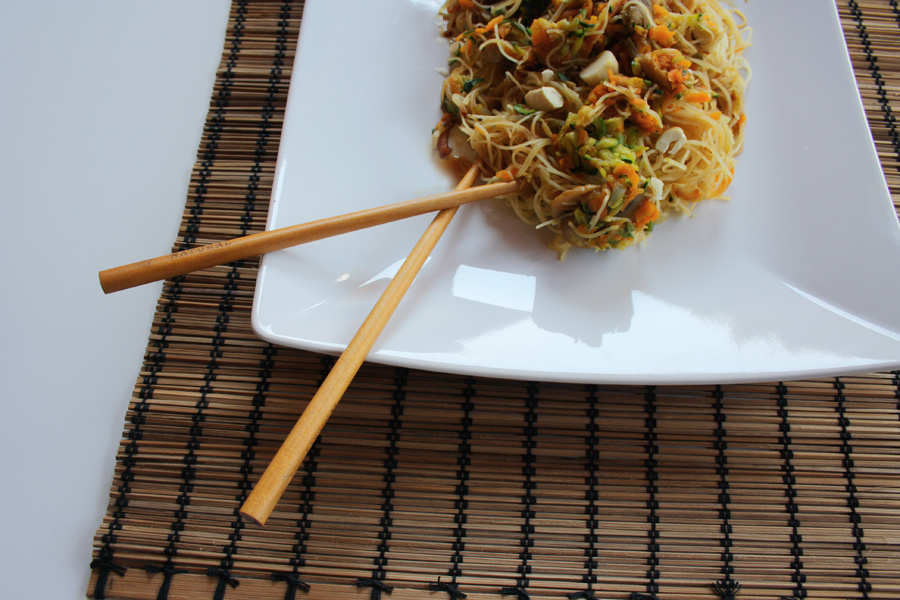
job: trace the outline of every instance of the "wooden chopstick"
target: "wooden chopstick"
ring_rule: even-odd
[[[439,211],[379,299],[308,405],[241,508],[239,514],[261,525],[265,523],[306,456],[310,448],[335,409],[380,334],[431,252],[457,212],[458,206]],[[477,175],[480,163],[476,163],[469,170],[455,189],[463,190],[471,186]]]
[[[370,227],[426,213],[456,207],[468,203],[498,196],[516,191],[520,187],[518,182],[500,182],[467,189],[462,189],[342,215],[223,241],[100,271],[99,276],[101,287],[106,294],[199,270]]]

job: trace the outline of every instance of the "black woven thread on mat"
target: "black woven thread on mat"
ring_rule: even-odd
[[[149,402],[158,371],[161,366],[163,357],[159,356],[151,361],[150,373],[144,376],[131,419],[132,428],[128,431],[128,442],[123,451],[122,472],[108,530],[101,537],[102,545],[95,559],[91,561],[90,568],[98,572],[92,596],[101,600],[105,598],[110,574],[124,575],[128,568],[114,562],[115,544],[117,540],[117,531],[121,530],[129,500],[128,495],[131,490],[131,483],[134,479],[134,470],[138,448],[138,443],[142,438],[141,426],[145,423]],[[160,342],[165,342],[167,333],[171,331],[171,324],[164,326]],[[161,351],[154,354],[161,355]]]
[[[270,343],[264,349],[264,357],[261,361],[257,391],[252,400],[253,409],[249,415],[248,434],[244,440],[245,448],[242,453],[241,479],[233,513],[232,532],[229,536],[230,543],[223,548],[224,554],[217,569],[210,571],[208,575],[219,578],[213,600],[223,600],[228,585],[237,587],[236,579],[229,572],[234,566],[234,556],[237,552],[245,522],[239,511],[252,486],[251,478],[258,430],[273,365],[272,356],[277,352]],[[263,163],[267,157],[267,149],[269,134],[269,122],[276,110],[276,96],[281,85],[281,75],[287,43],[287,28],[291,14],[292,0],[285,0],[280,10],[274,58],[268,82],[267,94],[263,104],[261,125],[257,135],[256,146],[245,193],[245,201],[241,218],[241,234],[246,236],[252,224]],[[227,316],[231,309],[232,293],[237,287],[235,281],[240,276],[237,267],[239,260],[228,274],[225,299],[220,304],[221,316]],[[217,318],[217,337],[219,332]]]
[[[502,596],[514,596],[519,600],[529,600],[530,596],[527,590],[532,569],[530,564],[534,542],[533,536],[535,532],[533,521],[535,517],[534,507],[535,503],[534,491],[535,487],[534,478],[536,474],[534,449],[536,444],[537,430],[537,415],[538,395],[539,389],[537,383],[529,382],[527,386],[525,438],[524,444],[525,448],[524,464],[522,469],[525,480],[523,486],[525,491],[521,502],[524,506],[522,513],[523,518],[520,560],[516,585],[502,588],[500,592]]]
[[[187,250],[196,240],[206,195],[217,153],[219,143],[223,134],[226,112],[230,104],[231,91],[234,84],[235,68],[240,54],[247,13],[247,0],[236,0],[234,10],[234,23],[232,29],[232,40],[228,58],[225,62],[224,72],[220,74],[221,84],[215,97],[213,114],[209,119],[209,128],[206,143],[203,148],[202,158],[199,171],[199,179],[195,187],[189,211],[190,215],[186,222],[184,238],[178,250]],[[175,279],[180,282],[184,276]]]
[[[856,575],[859,580],[858,589],[861,593],[864,600],[868,600],[872,587],[869,581],[869,572],[866,567],[867,561],[866,556],[867,550],[863,539],[864,533],[861,523],[861,516],[858,510],[860,504],[855,483],[853,452],[853,448],[851,444],[852,436],[849,428],[850,422],[846,415],[846,399],[844,393],[844,383],[838,378],[834,379],[836,408],[840,430],[842,462],[848,495],[847,502],[850,514],[849,518],[854,539],[855,561],[857,566]]]
[[[897,401],[898,417],[898,421],[900,421],[900,371],[894,371],[892,380],[894,387],[894,391]]]
[[[586,524],[588,531],[585,537],[586,546],[585,551],[585,565],[586,572],[581,579],[586,585],[586,589],[567,594],[568,600],[597,600],[594,594],[594,587],[597,583],[596,570],[600,567],[597,561],[598,555],[597,544],[599,543],[598,528],[599,474],[599,439],[598,435],[599,427],[597,421],[599,415],[597,391],[597,385],[588,385],[587,390],[587,411],[588,415],[587,426],[588,433],[586,437],[586,468],[588,473],[585,479],[587,487],[585,511],[587,515]]]
[[[895,152],[900,157],[900,136],[896,124],[896,119],[893,114],[884,79],[877,63],[877,58],[873,50],[867,28],[864,22],[863,13],[856,0],[848,0],[851,15],[855,23],[858,36],[863,46],[870,73],[876,85],[876,89],[885,124],[886,123]],[[898,11],[897,3],[892,0],[891,4],[895,15],[900,23],[900,11]]]
[[[780,433],[781,455],[783,461],[782,468],[786,499],[785,508],[789,516],[788,524],[792,532],[790,537],[792,545],[790,552],[793,560],[789,565],[793,572],[791,578],[794,585],[793,597],[802,600],[808,596],[805,587],[806,577],[803,571],[803,561],[802,537],[799,532],[800,522],[797,516],[798,508],[796,501],[796,479],[794,473],[792,443],[787,400],[788,389],[782,382],[777,385],[778,402],[777,400]]]
[[[723,579],[712,583],[713,590],[724,600],[734,600],[737,593],[741,588],[741,584],[733,579],[734,572],[732,546],[732,532],[730,506],[731,499],[729,494],[728,467],[726,451],[727,445],[725,424],[726,420],[724,409],[724,392],[721,385],[717,385],[714,392],[715,402],[716,439],[714,445],[717,451],[716,462],[716,471],[719,477],[718,486],[720,490],[719,496],[722,539],[721,543],[723,549],[721,554]]]
[[[900,25],[900,6],[896,0],[888,0],[894,14],[895,18]]]
[[[658,580],[660,576],[659,567],[660,563],[658,555],[660,551],[658,526],[659,520],[658,512],[659,506],[657,497],[658,491],[657,483],[659,478],[657,457],[659,453],[656,417],[656,402],[657,398],[656,387],[648,386],[645,396],[645,405],[647,416],[645,423],[646,427],[647,454],[646,471],[649,515],[648,520],[649,524],[648,535],[649,539],[648,546],[649,551],[646,590],[649,597],[654,598],[659,591]],[[643,600],[642,595],[631,594],[632,600]]]
[[[174,315],[177,311],[177,304],[182,292],[181,280],[174,282],[169,292],[172,301],[166,303],[163,307],[163,315],[157,332],[159,336],[155,343],[156,351],[151,353],[147,358],[145,363],[148,373],[145,377],[139,392],[140,402],[135,406],[133,424],[138,416],[143,422],[143,416],[149,407],[148,401],[153,397],[153,391],[165,361],[165,352],[169,345],[168,337],[173,331]],[[163,580],[158,591],[157,600],[167,600],[172,580],[175,575],[186,573],[187,570],[177,569],[168,557],[164,565],[149,565],[145,567],[148,574],[163,574]],[[136,423],[134,432],[136,439],[141,437]]]
[[[157,600],[166,600],[169,594],[170,588],[174,575],[188,573],[188,571],[183,569],[177,569],[168,565],[160,566],[150,565],[146,567],[147,574],[155,574],[159,573],[163,574],[163,581],[161,584],[157,594]]]
[[[277,111],[276,96],[282,85],[282,77],[288,41],[287,31],[292,11],[293,0],[285,0],[279,13],[278,29],[275,44],[275,53],[268,79],[267,94],[262,108],[261,121],[253,154],[254,158],[248,185],[245,195],[244,213],[241,217],[241,235],[247,235],[252,225],[253,215],[257,199],[256,193],[259,188],[260,178],[263,168],[263,162],[268,152],[268,147],[271,125],[270,121]],[[276,124],[274,133],[279,135],[280,129]]]
[[[252,487],[251,476],[260,421],[274,361],[272,357],[276,352],[270,345],[264,349],[264,357],[260,362],[258,376],[257,391],[251,401],[253,408],[248,416],[249,422],[245,428],[247,435],[243,441],[245,448],[242,452],[241,479],[238,484],[238,490],[233,511],[232,531],[229,537],[229,543],[222,548],[223,555],[218,569],[210,570],[209,575],[219,579],[214,595],[215,600],[223,600],[228,585],[237,587],[236,579],[230,576],[230,571],[234,565],[234,556],[238,551],[238,546],[245,523],[240,508]]]
[[[391,536],[393,506],[395,474],[398,465],[397,456],[399,451],[398,446],[403,423],[402,418],[406,396],[408,369],[402,368],[396,368],[395,375],[393,397],[392,418],[390,427],[388,455],[384,462],[386,472],[384,478],[385,487],[382,491],[384,501],[382,505],[383,515],[381,521],[382,528],[379,534],[378,554],[375,559],[375,565],[370,578],[359,578],[356,583],[358,588],[372,587],[371,600],[379,600],[383,592],[389,594],[393,591],[393,587],[384,583],[388,561],[387,555],[389,548]]]
[[[133,411],[132,421],[134,428],[128,434],[135,442],[141,438],[140,424],[144,422],[146,413],[149,409],[149,402],[153,396],[153,391],[165,362],[165,353],[169,346],[169,335],[173,333],[178,302],[182,293],[181,279],[174,281],[169,291],[170,302],[165,303],[162,307],[162,317],[157,330],[158,338],[154,343],[156,350],[147,354],[145,361],[145,368],[148,372],[144,377],[138,395],[140,399]],[[148,574],[160,573],[164,576],[158,592],[157,600],[167,600],[172,578],[188,571],[176,568],[169,559],[162,566],[151,565],[145,566]],[[127,456],[133,466],[137,449],[136,445],[132,452],[128,452]]]
[[[225,335],[228,331],[237,285],[235,281],[237,274],[233,267],[228,275],[223,294],[219,302],[213,338],[211,340],[212,349],[209,354],[209,360],[204,376],[204,383],[199,390],[199,399],[195,405],[196,411],[192,416],[192,425],[190,429],[191,440],[188,445],[188,453],[184,458],[185,466],[183,470],[184,491],[179,498],[181,508],[176,513],[176,522],[184,526],[183,520],[187,517],[186,507],[190,500],[191,483],[196,474],[197,453],[202,445],[203,427],[206,417],[205,411],[209,406],[208,396],[213,392],[218,369],[219,361],[223,354],[222,349],[226,342]],[[218,579],[214,600],[223,600],[227,586],[237,588],[239,581],[228,571],[233,561],[229,555],[222,559],[222,567],[210,567],[207,571],[207,576]]]
[[[445,582],[440,579],[429,584],[429,591],[446,592],[452,600],[466,599],[467,594],[460,590],[456,580],[462,575],[461,565],[463,561],[463,554],[465,547],[466,526],[467,520],[466,513],[468,506],[467,496],[468,496],[469,467],[471,463],[471,428],[472,422],[471,413],[474,407],[472,400],[476,393],[473,377],[466,377],[466,386],[463,392],[463,416],[461,422],[458,465],[455,507],[456,509],[454,533],[453,552],[449,571],[450,581]]]
[[[239,276],[236,268],[232,267],[227,276],[218,308],[207,368],[204,374],[204,384],[199,390],[200,396],[196,406],[196,412],[192,417],[191,438],[185,458],[184,479],[185,486],[189,485],[195,475],[196,453],[200,448],[203,431],[202,424],[205,420],[205,411],[209,405],[208,398],[214,389],[213,384],[217,376],[218,362],[223,354],[222,349],[226,342],[225,335],[228,329],[237,287],[236,280]],[[207,569],[207,575],[218,580],[214,596],[216,600],[223,599],[228,586],[236,588],[240,582],[228,571],[233,561],[228,554],[221,562],[219,567],[211,567]],[[177,523],[185,519],[187,514],[184,508],[189,502],[189,488],[181,495],[182,509],[176,512]],[[236,36],[240,35],[244,28],[243,18],[235,23],[234,31]],[[232,58],[236,61],[241,45],[232,43],[233,55],[229,59],[229,65]],[[238,5],[238,15],[245,15],[247,4],[242,0]],[[192,211],[192,217],[199,225],[199,216],[202,212],[202,205],[198,204],[196,217]],[[209,149],[215,150],[218,141],[211,140],[207,145]]]
[[[303,466],[302,490],[301,495],[302,500],[296,525],[295,538],[296,542],[292,548],[293,555],[290,560],[291,570],[287,572],[274,572],[270,575],[274,581],[284,581],[287,585],[284,600],[295,600],[298,589],[308,593],[310,586],[301,577],[301,571],[306,565],[307,542],[310,536],[309,531],[315,496],[316,474],[318,468],[321,449],[321,437],[317,437],[309,451]],[[316,386],[317,390],[323,384],[335,362],[335,358],[327,355],[320,355],[320,362],[321,366],[320,375]]]
[[[315,476],[318,466],[318,461],[321,451],[321,444],[318,437],[311,447],[304,462],[304,474],[302,480],[303,490],[301,494],[302,501],[299,514],[296,523],[295,543],[292,548],[293,555],[290,560],[292,569],[288,572],[274,572],[271,576],[274,581],[284,581],[287,585],[284,600],[295,600],[297,591],[301,590],[306,592],[310,591],[310,585],[303,580],[300,573],[301,569],[306,566],[305,558],[311,523],[310,517],[313,510],[313,504],[315,497]]]
[[[234,37],[224,71],[221,76],[222,82],[216,96],[214,115],[209,119],[206,144],[203,150],[198,182],[194,188],[191,201],[193,205],[191,209],[185,234],[180,250],[188,249],[193,243],[199,224],[199,220],[212,168],[217,158],[217,146],[222,134],[225,112],[229,104],[234,69],[237,61],[242,39],[243,24],[246,18],[246,2],[239,2],[235,10],[234,24],[232,28]],[[147,573],[162,573],[164,577],[157,596],[158,600],[166,600],[172,577],[176,574],[183,572],[175,568],[175,559],[187,514],[185,509],[189,502],[189,497],[193,490],[194,466],[196,459],[194,451],[198,441],[198,424],[202,419],[195,415],[187,455],[183,458],[182,478],[177,499],[178,507],[174,512],[167,545],[163,550],[165,561],[162,566],[147,565]],[[180,295],[183,276],[174,279],[174,292]],[[177,295],[166,307],[177,306]]]

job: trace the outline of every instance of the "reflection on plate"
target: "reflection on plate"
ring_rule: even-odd
[[[531,380],[639,384],[717,383],[780,380],[897,368],[900,355],[900,231],[866,123],[833,3],[781,3],[779,19],[765,18],[766,3],[752,1],[743,8],[754,29],[752,48],[746,53],[754,71],[748,97],[748,134],[728,202],[701,203],[693,218],[674,217],[658,228],[646,246],[601,253],[573,251],[560,263],[539,237],[494,200],[462,208],[373,349],[371,361],[439,371]],[[440,0],[393,0],[367,4],[346,0],[307,0],[281,144],[268,228],[276,228],[448,190],[456,184],[430,151],[430,132],[439,117],[440,68],[446,64],[446,43],[439,38],[436,17]],[[280,345],[337,354],[345,347],[432,217],[423,216],[267,255],[261,264],[252,322],[259,337]],[[796,36],[796,22],[804,22],[816,36]]]

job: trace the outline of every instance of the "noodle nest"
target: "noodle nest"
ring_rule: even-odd
[[[704,199],[721,198],[733,179],[735,163],[744,143],[744,94],[751,73],[742,52],[749,45],[750,31],[741,13],[714,0],[510,0],[491,2],[448,0],[441,10],[450,47],[449,70],[441,88],[443,115],[433,131],[433,142],[443,158],[453,154],[458,136],[483,162],[487,180],[522,180],[523,191],[504,197],[520,219],[538,228],[547,228],[554,233],[549,244],[562,258],[570,248],[623,249],[646,239],[657,225],[674,212],[690,214],[694,205]]]

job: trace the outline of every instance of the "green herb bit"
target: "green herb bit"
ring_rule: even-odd
[[[484,81],[484,78],[475,78],[465,82],[462,87],[463,93],[469,93],[473,90],[475,86]]]
[[[538,111],[524,106],[520,104],[516,104],[513,108],[518,113],[522,115],[530,115]]]
[[[459,114],[459,109],[455,103],[453,103],[451,99],[445,96],[443,103],[443,105],[446,111],[452,114]]]

